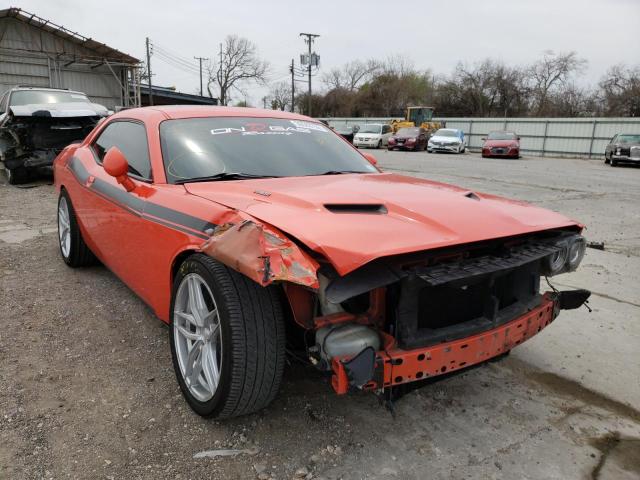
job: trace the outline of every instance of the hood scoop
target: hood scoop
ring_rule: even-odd
[[[386,214],[388,211],[386,207],[382,204],[365,204],[343,203],[339,204],[336,203],[332,204],[324,204],[324,207],[332,213],[341,214]]]

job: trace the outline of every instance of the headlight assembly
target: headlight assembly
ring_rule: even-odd
[[[542,274],[546,276],[551,276],[566,272],[574,271],[583,259],[586,248],[586,241],[580,234],[572,234],[561,238],[552,242],[557,249],[556,252],[544,258],[542,262]]]

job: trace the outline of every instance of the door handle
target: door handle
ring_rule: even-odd
[[[89,175],[86,181],[86,186],[89,187],[93,184],[95,180],[95,176],[91,175]]]

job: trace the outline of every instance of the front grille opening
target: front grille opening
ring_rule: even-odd
[[[325,204],[324,207],[333,213],[342,214],[342,213],[371,214],[387,214],[387,209],[384,205],[380,204]]]
[[[534,261],[516,268],[507,269],[471,279],[461,279],[434,286],[417,276],[405,279],[402,284],[396,312],[397,338],[400,347],[408,349],[427,346],[462,338],[494,328],[513,319],[538,305],[540,301],[539,289],[540,273],[539,261]]]

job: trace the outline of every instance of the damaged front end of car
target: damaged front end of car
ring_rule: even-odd
[[[353,388],[380,392],[395,386],[452,372],[504,354],[545,328],[558,316],[560,309],[579,308],[591,294],[586,290],[540,292],[540,279],[576,269],[583,257],[586,245],[583,237],[575,230],[541,232],[536,234],[378,259],[344,276],[339,276],[326,263],[318,269],[319,287],[315,292],[293,284],[285,287],[295,320],[305,328],[315,331],[315,343],[306,350],[310,360],[320,369],[332,372],[332,385],[337,394],[344,394]]]
[[[288,302],[293,321],[304,330],[304,355],[319,369],[332,374],[332,385],[337,394],[344,394],[354,389],[382,392],[396,386],[456,371],[507,353],[549,325],[563,309],[577,308],[586,302],[590,294],[587,290],[559,291],[551,286],[551,291],[541,292],[541,278],[575,270],[584,256],[586,244],[578,226],[378,258],[344,275],[339,275],[330,262],[274,227],[242,212],[233,211],[213,231],[200,250],[262,285],[281,284]]]
[[[51,167],[55,158],[67,145],[81,141],[86,137],[104,116],[96,112],[90,115],[72,116],[52,116],[48,110],[38,110],[18,115],[10,111],[0,125],[0,160],[4,165],[5,169],[14,172],[13,178],[26,177],[28,172],[38,169]]]

